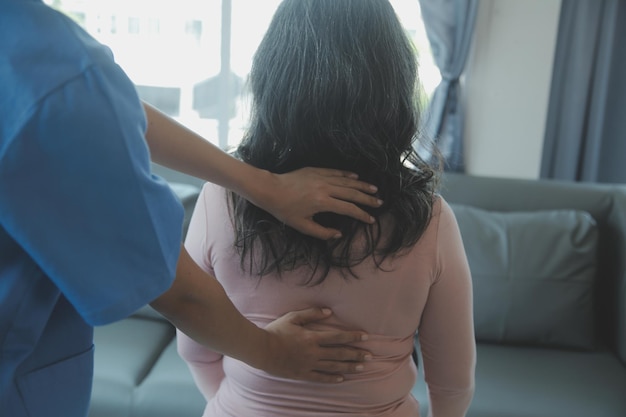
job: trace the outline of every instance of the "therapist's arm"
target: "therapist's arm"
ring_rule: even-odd
[[[377,207],[382,203],[372,194],[377,190],[370,185],[355,179],[354,175],[344,171],[318,168],[305,168],[286,174],[275,174],[253,167],[234,158],[195,133],[148,104],[144,103],[148,124],[146,139],[154,162],[222,186],[236,192],[256,205],[271,213],[278,219],[303,233],[323,239],[328,239],[339,236],[337,230],[326,228],[313,221],[313,216],[320,212],[333,212],[349,216],[367,223],[373,222],[371,216],[355,204]]]
[[[328,318],[329,314],[318,308],[289,313],[262,329],[258,327],[243,317],[231,302],[220,283],[199,267],[182,246],[174,282],[169,290],[150,304],[183,332],[199,343],[215,351],[243,361],[252,366],[281,377],[322,382],[342,382],[344,374],[359,372],[368,352],[348,346],[347,344],[364,340],[364,333],[356,331],[310,331],[303,327],[307,323]]]

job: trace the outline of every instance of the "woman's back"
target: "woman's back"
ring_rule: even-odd
[[[463,416],[472,394],[475,357],[471,308],[471,286],[467,264],[455,219],[448,205],[439,197],[434,206],[433,217],[418,243],[401,256],[388,259],[378,268],[371,257],[352,269],[359,278],[342,275],[338,269],[331,269],[324,281],[317,285],[304,285],[312,272],[304,267],[283,273],[281,277],[270,275],[260,278],[241,269],[240,255],[233,246],[234,233],[224,189],[206,184],[199,199],[189,228],[186,247],[199,265],[216,276],[237,308],[251,321],[262,327],[286,312],[316,306],[324,306],[333,309],[333,316],[315,327],[363,329],[370,337],[360,345],[374,354],[363,372],[349,376],[340,384],[318,384],[277,378],[230,358],[225,358],[198,345],[184,335],[179,334],[179,353],[189,364],[203,394],[210,400],[204,416],[381,416],[414,417],[419,415],[418,403],[409,395],[416,379],[416,369],[411,357],[414,336],[418,328],[433,410],[442,410],[434,416]]]
[[[256,53],[249,80],[253,99],[250,125],[236,153],[243,161],[272,172],[284,172],[308,166],[350,170],[377,187],[384,204],[371,213],[377,220],[371,225],[327,213],[319,213],[316,221],[341,231],[341,238],[329,241],[316,240],[297,233],[241,197],[207,185],[201,195],[189,228],[186,246],[196,261],[220,281],[237,308],[260,327],[290,311],[314,307],[330,307],[334,314],[316,327],[361,329],[370,335],[360,346],[374,354],[363,371],[334,386],[279,379],[205,350],[181,335],[180,353],[189,363],[201,390],[210,401],[205,416],[359,416],[418,417],[419,407],[410,394],[417,374],[411,358],[414,336],[418,328],[434,417],[463,417],[472,394],[474,355],[470,276],[458,228],[449,206],[435,194],[437,172],[414,151],[420,115],[416,106],[417,66],[414,49],[388,0],[282,0]]]

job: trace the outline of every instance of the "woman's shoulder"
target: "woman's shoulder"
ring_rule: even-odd
[[[435,199],[433,206],[433,213],[438,213],[441,219],[447,219],[454,218],[454,214],[453,210],[451,206],[445,198],[441,194],[436,194]]]
[[[197,215],[202,215],[204,219],[204,225],[209,233],[209,236],[213,237],[219,232],[226,232],[230,233],[232,226],[228,202],[230,193],[227,189],[212,183],[208,182],[203,185],[199,195],[193,212]]]
[[[435,194],[433,197],[433,201],[432,206],[431,215],[428,226],[426,230],[426,233],[430,232],[436,235],[439,228],[442,223],[448,221],[453,214],[451,207],[445,199],[441,194]]]
[[[226,205],[227,200],[229,193],[229,191],[221,186],[210,182],[203,183],[200,193],[199,198],[204,200],[205,205],[215,207],[222,207]]]
[[[428,225],[419,240],[416,246],[422,250],[426,247],[430,247],[435,253],[440,242],[449,231],[451,225],[456,225],[456,221],[453,210],[450,205],[443,196],[439,194],[434,194],[431,214]]]

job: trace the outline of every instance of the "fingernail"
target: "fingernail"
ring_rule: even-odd
[[[374,223],[375,222],[375,218],[371,216],[370,217],[369,219],[370,223]]]
[[[358,175],[354,173],[350,173],[349,175],[348,173],[349,178],[356,179],[358,179]]]
[[[360,364],[358,366],[357,364],[355,368],[356,370],[357,371],[363,371],[364,369],[364,365]]]
[[[383,203],[383,200],[378,199],[377,202],[377,203],[379,206],[383,205],[384,201]]]
[[[369,188],[371,191],[376,192],[378,189],[379,188],[373,185],[370,185]]]
[[[324,315],[330,315],[332,313],[330,309],[326,308],[322,308],[322,311]]]
[[[364,356],[364,360],[367,361],[371,361],[373,358],[371,354],[367,354]]]
[[[361,337],[361,341],[365,341],[369,339],[367,338],[369,338],[367,334],[362,334]]]
[[[341,382],[345,379],[344,378],[340,376],[341,377],[337,377],[336,382]]]
[[[338,239],[342,237],[342,234],[340,233],[338,233],[333,236],[334,239]]]

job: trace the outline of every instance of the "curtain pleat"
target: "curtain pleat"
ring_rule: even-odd
[[[464,171],[463,150],[463,111],[460,100],[461,88],[459,80],[463,72],[470,47],[477,12],[478,0],[419,0],[424,23],[436,64],[440,71],[442,79],[434,92],[425,116],[424,125],[424,131],[428,138],[434,142],[443,156],[446,170],[458,172]],[[419,149],[422,156],[426,158],[430,157],[427,149]]]
[[[562,2],[545,134],[540,177],[576,181],[605,182],[626,182],[626,48],[622,45],[626,39],[626,2],[619,0],[568,0]]]

